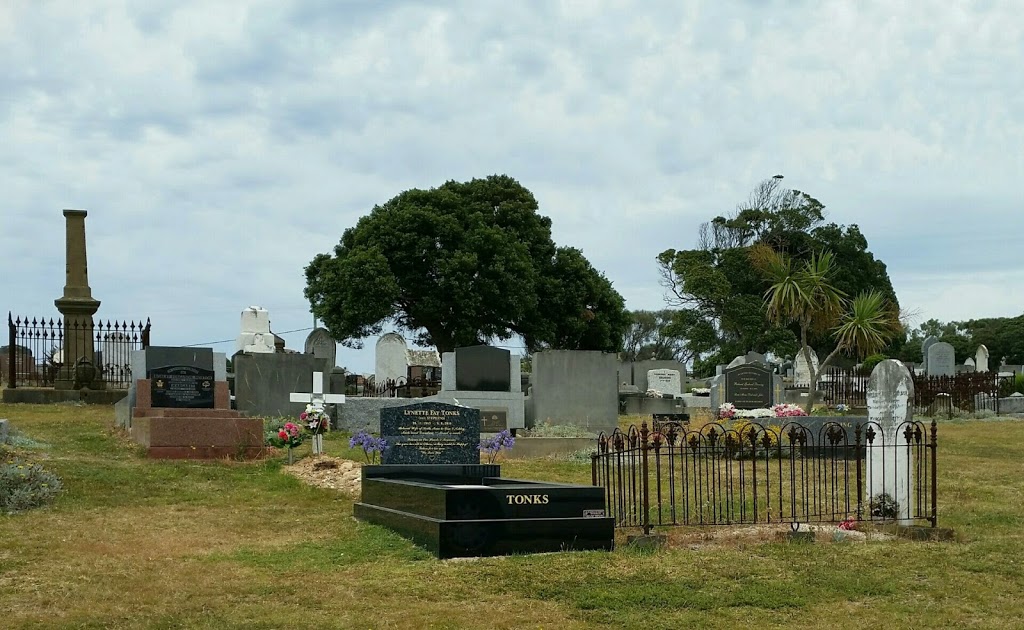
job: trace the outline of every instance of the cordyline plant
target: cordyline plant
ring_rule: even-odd
[[[810,381],[807,401],[803,409],[809,414],[814,403],[818,382],[823,371],[841,352],[861,358],[880,352],[890,340],[903,330],[898,311],[881,293],[875,290],[865,292],[851,299],[833,284],[836,269],[834,255],[829,250],[813,253],[809,259],[798,265],[788,256],[765,245],[757,245],[751,248],[751,261],[770,285],[764,295],[765,305],[769,319],[778,324],[796,324],[800,331],[801,352],[810,371]],[[833,333],[837,346],[816,368],[811,360],[808,338],[811,333]]]

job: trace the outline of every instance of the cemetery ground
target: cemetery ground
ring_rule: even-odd
[[[1019,420],[939,421],[939,526],[956,529],[958,542],[916,542],[899,539],[795,544],[757,537],[702,535],[699,530],[667,529],[669,547],[656,552],[627,549],[619,531],[616,552],[586,552],[440,561],[393,532],[352,519],[353,498],[341,492],[313,487],[281,472],[284,456],[257,462],[156,461],[142,458],[141,449],[113,430],[112,407],[0,405],[0,415],[40,445],[22,452],[64,478],[65,493],[51,507],[0,518],[0,602],[4,627],[253,627],[380,628],[793,627],[944,627],[949,626],[1018,627],[1024,614],[1024,422]],[[590,467],[585,458],[501,461],[505,477],[590,483]],[[358,459],[342,434],[331,433],[325,443],[327,455]],[[308,442],[298,452],[308,457]]]

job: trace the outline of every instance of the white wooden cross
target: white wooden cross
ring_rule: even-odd
[[[345,403],[345,396],[338,394],[324,394],[323,387],[323,372],[313,372],[312,377],[312,393],[303,392],[297,393],[290,393],[290,401],[294,402],[311,404],[316,411],[323,411],[324,403]],[[313,454],[318,455],[323,453],[323,437],[320,433],[313,436]]]

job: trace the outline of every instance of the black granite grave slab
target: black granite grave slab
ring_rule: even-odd
[[[724,370],[725,382],[725,401],[732,403],[737,409],[745,409],[768,408],[772,406],[772,373],[770,369],[756,363],[746,363]]]
[[[363,468],[362,500],[354,506],[355,517],[391,528],[425,547],[440,558],[594,549],[611,550],[614,544],[614,519],[606,516],[604,490],[600,487],[509,479],[489,475],[500,470],[495,464],[474,466],[368,466]]]
[[[480,423],[480,413],[477,409],[435,402],[428,402],[397,407],[385,408],[380,411],[381,434],[389,446],[382,456],[383,464],[479,464]]]
[[[151,346],[146,349],[146,378],[150,381],[152,406],[170,408],[214,408],[214,384],[213,351],[209,348],[194,348]]]
[[[455,349],[456,389],[460,391],[492,391],[507,392],[511,391],[510,351],[485,345],[457,348]]]

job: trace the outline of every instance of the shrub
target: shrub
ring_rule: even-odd
[[[869,376],[877,365],[888,358],[888,357],[882,354],[873,354],[865,358],[861,365],[861,373]]]
[[[1016,374],[1013,384],[1013,391],[1018,392],[1024,394],[1024,374]]]
[[[872,498],[869,505],[870,511],[872,517],[890,520],[898,518],[900,508],[899,503],[890,495],[886,493],[882,493]]]
[[[53,500],[62,489],[62,481],[58,476],[36,464],[16,457],[7,457],[0,465],[0,512],[9,514],[39,507]]]

